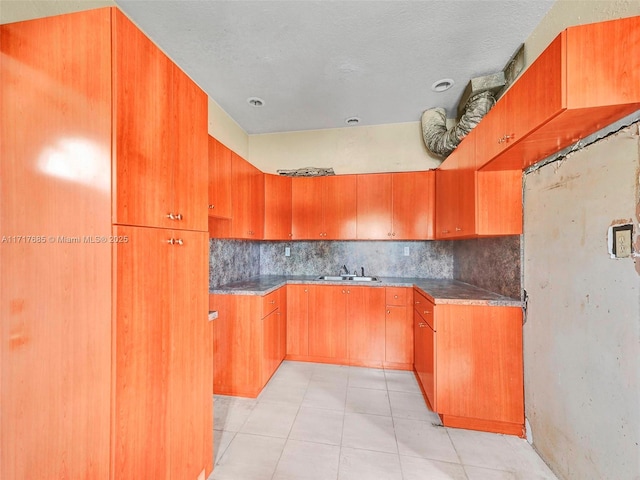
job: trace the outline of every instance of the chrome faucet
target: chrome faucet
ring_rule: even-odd
[[[364,267],[361,267],[361,276],[364,277],[365,275]]]
[[[341,275],[344,269],[344,274],[349,275],[349,271],[347,267],[345,266],[347,265],[343,265],[341,269],[340,268],[340,273]]]

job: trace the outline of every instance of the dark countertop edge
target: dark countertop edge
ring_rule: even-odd
[[[288,284],[339,285],[378,287],[398,287],[417,288],[436,304],[480,305],[493,306],[505,306],[522,307],[523,303],[521,300],[501,295],[464,282],[448,279],[428,279],[422,278],[382,277],[380,281],[359,283],[352,281],[319,281],[316,276],[258,276],[242,281],[234,282],[209,291],[210,294],[238,295],[255,295],[264,296]],[[442,292],[445,288],[452,290],[461,290],[459,294]]]

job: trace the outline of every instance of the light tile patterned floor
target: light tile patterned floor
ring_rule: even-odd
[[[408,372],[297,362],[284,362],[257,399],[223,396],[214,396],[215,469],[209,480],[456,480],[557,479],[526,441],[515,437],[442,427],[437,416],[426,407],[413,373]]]

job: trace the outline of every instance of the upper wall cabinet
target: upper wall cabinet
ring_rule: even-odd
[[[231,218],[232,213],[231,176],[231,150],[209,135],[208,144],[209,173],[208,206],[209,216],[227,218]]]
[[[431,171],[398,173],[357,175],[357,239],[383,239],[406,240],[429,239],[433,238],[434,209],[435,205],[435,172]]]
[[[487,170],[523,169],[631,113],[640,109],[640,16],[572,27],[562,32],[530,66],[476,128],[478,135],[477,151],[478,167]]]
[[[139,30],[119,12],[114,16],[113,41],[113,68],[115,160],[114,176],[115,184],[113,223],[118,224],[207,231],[207,206],[207,95],[175,65]]]
[[[264,209],[264,174],[251,164],[238,155],[232,152],[232,205],[231,238],[263,239]]]
[[[269,240],[290,240],[292,236],[292,191],[292,178],[290,177],[271,174],[264,174],[265,205],[264,234],[264,239]]]
[[[322,177],[292,178],[292,233],[293,239],[310,239],[327,240],[354,239],[356,235],[356,175],[341,175]]]
[[[441,239],[469,238],[483,236],[517,235],[522,233],[522,173],[521,169],[498,171],[476,171],[476,142],[479,141],[478,130],[474,128],[436,172],[436,238]]]

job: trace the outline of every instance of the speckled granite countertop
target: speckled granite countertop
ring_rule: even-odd
[[[503,296],[459,281],[434,279],[394,277],[380,277],[380,281],[374,282],[332,281],[317,280],[317,276],[277,276],[263,275],[223,285],[215,289],[210,290],[210,294],[257,295],[263,296],[287,284],[340,285],[379,287],[417,287],[436,304],[455,304],[505,306],[522,306],[522,302],[518,299]]]

